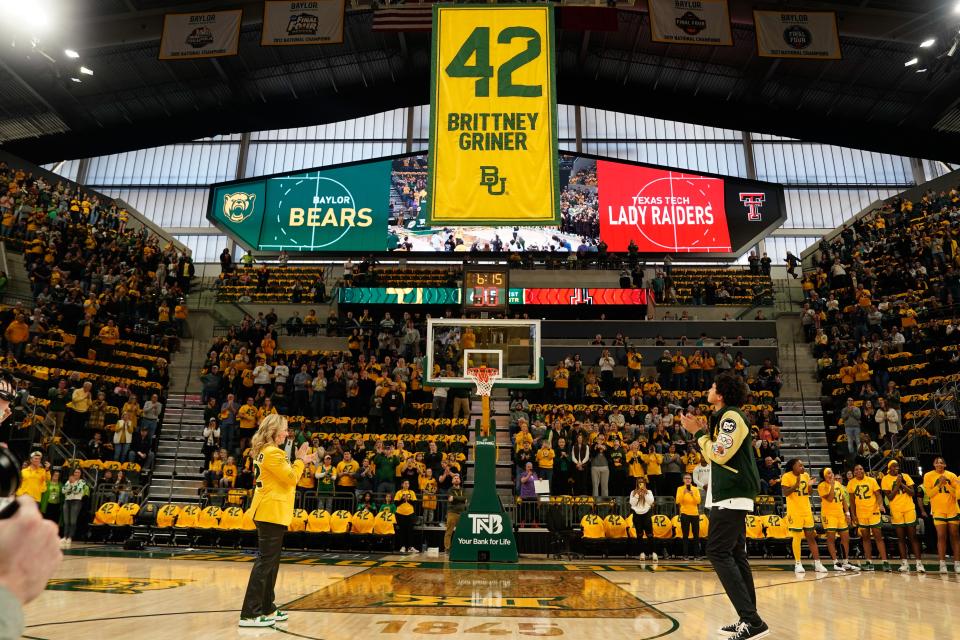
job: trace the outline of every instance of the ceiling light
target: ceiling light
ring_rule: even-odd
[[[79,58],[79,53],[74,50],[70,49],[66,49],[64,52],[67,57],[70,58],[75,59]]]
[[[93,70],[83,66],[80,67],[80,72],[83,74],[93,76],[94,74]]]
[[[76,77],[72,77],[70,78],[73,82],[77,83],[81,83],[82,81],[80,78]]]
[[[933,44],[937,41],[933,38],[929,38],[925,40],[919,44],[920,48],[927,48],[933,46]]]
[[[54,25],[55,9],[52,0],[32,0],[26,2],[11,0],[0,0],[0,18],[3,22],[4,30],[35,37],[46,35],[50,32]]]
[[[955,7],[954,10],[955,13],[960,13],[960,2],[958,2]]]
[[[920,60],[916,57],[913,58],[904,63],[904,66],[907,67],[917,64]]]
[[[921,68],[916,70],[917,73],[923,73],[927,72],[927,68]]]

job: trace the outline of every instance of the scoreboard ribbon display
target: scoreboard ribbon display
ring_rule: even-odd
[[[434,6],[429,183],[426,205],[429,225],[461,224],[558,225],[559,219],[553,6],[545,4],[533,6]]]

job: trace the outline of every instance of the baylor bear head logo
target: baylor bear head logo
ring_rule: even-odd
[[[241,192],[224,194],[223,213],[226,219],[234,223],[241,223],[249,217],[254,211],[254,206],[256,194]]]

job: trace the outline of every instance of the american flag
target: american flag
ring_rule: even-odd
[[[432,17],[433,3],[425,2],[426,3],[380,6],[374,11],[372,30],[377,31],[407,32],[420,31],[430,31],[432,27]]]

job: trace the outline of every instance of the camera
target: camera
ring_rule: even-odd
[[[15,495],[20,486],[21,477],[20,470],[21,466],[19,461],[14,454],[4,447],[0,447],[0,519],[11,517],[16,510]],[[16,381],[7,374],[0,374],[0,424],[11,415],[10,405],[16,398]]]
[[[20,468],[20,463],[16,456],[6,448],[0,448],[0,520],[12,517],[17,510],[16,494],[20,486],[21,479]]]

